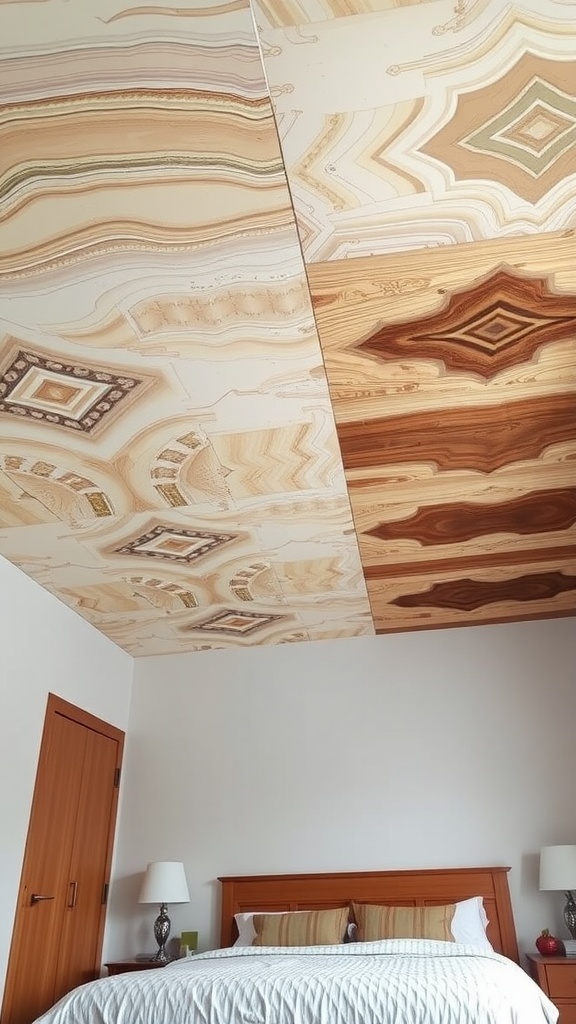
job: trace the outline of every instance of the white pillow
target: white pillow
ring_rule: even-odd
[[[238,939],[233,943],[234,947],[239,946],[251,946],[256,935],[253,923],[253,918],[256,913],[273,913],[277,914],[286,913],[289,911],[270,912],[272,911],[258,911],[254,912],[244,912],[235,914],[234,917],[238,930]],[[295,911],[296,914],[302,911]]]
[[[238,930],[239,935],[233,946],[251,946],[256,935],[253,925],[253,918],[256,913],[264,913],[264,911],[255,911],[257,912],[236,913],[234,917]],[[351,938],[355,928],[355,924],[348,924],[348,937]],[[270,912],[265,910],[265,913],[283,914],[289,911]],[[294,911],[290,913],[305,913],[308,911]]]
[[[478,896],[456,903],[454,915],[451,924],[451,929],[455,942],[474,945],[488,951],[494,951],[486,935],[486,928],[488,920],[484,907],[482,897]]]

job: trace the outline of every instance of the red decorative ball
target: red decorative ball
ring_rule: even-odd
[[[546,956],[552,956],[559,955],[562,951],[562,942],[558,939],[550,934],[549,929],[544,929],[535,942],[536,947],[541,955]]]

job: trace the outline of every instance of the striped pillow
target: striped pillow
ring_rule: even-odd
[[[253,925],[256,936],[252,942],[252,946],[305,946],[338,944],[344,942],[349,916],[349,908],[346,906],[341,908],[317,911],[279,914],[254,914]]]
[[[451,929],[451,925],[455,910],[455,904],[444,906],[383,906],[352,903],[352,910],[357,926],[356,941],[373,941],[382,939],[409,938],[455,941]]]

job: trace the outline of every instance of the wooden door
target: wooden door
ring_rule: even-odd
[[[99,957],[105,913],[105,894],[108,839],[110,818],[114,793],[114,781],[117,762],[117,743],[111,738],[86,729],[87,734],[81,790],[72,850],[53,1001],[77,985],[90,980],[94,977],[95,964],[99,966]]]
[[[105,894],[111,858],[123,740],[122,732],[55,696],[49,695],[8,969],[2,1024],[29,1024],[68,990],[98,975],[105,914]]]

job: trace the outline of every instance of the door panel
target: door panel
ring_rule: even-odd
[[[70,854],[69,836],[75,825],[81,783],[86,741],[86,729],[57,714],[41,755],[45,763],[45,769],[38,777],[33,800],[23,875],[19,892],[17,920],[11,956],[14,964],[11,996],[20,1009],[10,1016],[10,1006],[6,1007],[11,1024],[33,1020],[53,1001],[54,975],[68,881]],[[32,902],[35,895],[51,898]],[[53,809],[57,793],[57,814]]]
[[[124,735],[120,730],[51,694],[49,695],[17,905],[2,1014],[2,1024],[30,1024],[66,991],[95,975],[99,967],[105,908],[102,904],[102,889],[109,873],[118,794],[114,779],[121,762]],[[50,897],[32,901],[33,896]]]
[[[70,867],[54,996],[55,1000],[76,985],[93,979],[104,921],[105,909],[102,899],[104,885],[107,880],[107,851],[110,820],[114,805],[115,773],[118,756],[118,742],[95,732],[88,732],[85,753],[82,783]]]

